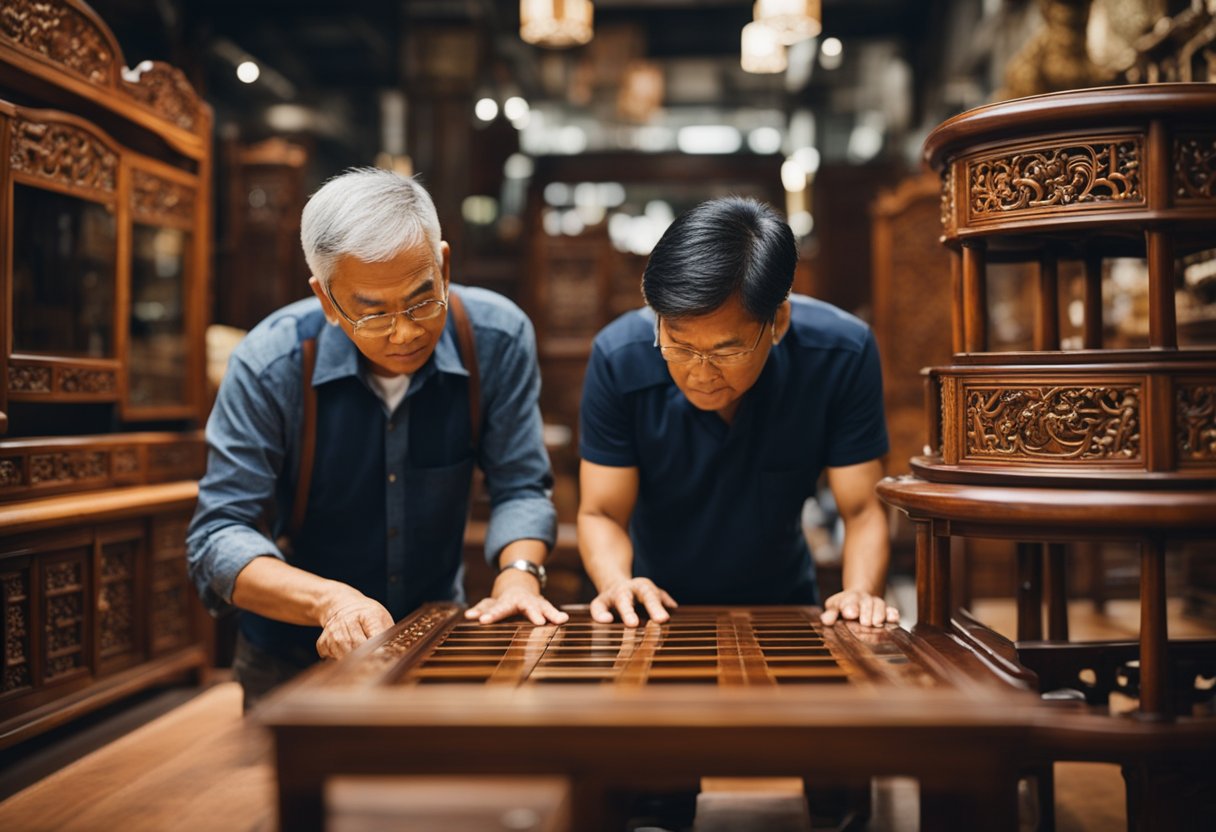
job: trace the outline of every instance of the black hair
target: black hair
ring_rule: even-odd
[[[679,216],[655,246],[643,274],[642,287],[646,301],[660,317],[675,319],[707,314],[721,307],[731,296],[738,294],[744,309],[758,321],[770,320],[791,289],[797,258],[797,249],[792,230],[769,205],[751,199],[731,196],[705,202]]]

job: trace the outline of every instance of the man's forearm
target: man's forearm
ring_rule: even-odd
[[[889,535],[886,513],[880,504],[876,502],[856,515],[844,518],[844,539],[842,557],[843,589],[863,591],[872,595],[881,596],[885,593],[886,579],[889,560]]]
[[[578,519],[578,534],[580,554],[585,570],[597,589],[601,591],[611,584],[631,578],[633,554],[632,543],[627,532],[619,523],[607,516],[580,512]]]
[[[273,556],[262,556],[250,561],[237,576],[232,593],[232,603],[238,607],[272,619],[298,625],[323,626],[326,611],[336,597],[344,593],[358,593],[354,589],[342,583],[323,578],[293,566]]]
[[[548,546],[544,541],[535,539],[520,539],[512,542],[502,549],[498,557],[498,566],[500,570],[512,562],[523,559],[539,565],[544,563],[548,553]]]

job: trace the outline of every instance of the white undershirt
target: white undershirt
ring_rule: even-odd
[[[367,375],[373,392],[381,399],[385,406],[387,414],[391,416],[404,397],[407,391],[413,374],[383,376],[369,371]]]

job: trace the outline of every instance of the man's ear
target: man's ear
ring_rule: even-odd
[[[773,341],[774,345],[778,343],[788,331],[790,326],[792,307],[788,296],[778,308],[775,315],[773,333]]]
[[[320,279],[315,276],[311,276],[309,280],[309,284],[314,294],[320,301],[323,312],[329,324],[335,326],[339,325],[339,317],[322,285]]]
[[[450,248],[449,244],[445,241],[441,240],[440,244],[441,270],[443,285],[445,294],[450,283],[450,267],[451,263]]]

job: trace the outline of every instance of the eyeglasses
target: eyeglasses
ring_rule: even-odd
[[[448,306],[446,287],[443,298],[424,301],[399,312],[382,313],[364,316],[357,319],[351,317],[343,310],[334,297],[327,283],[325,290],[332,304],[342,317],[351,324],[356,335],[367,338],[383,337],[392,334],[395,329],[398,316],[404,315],[415,323],[438,318]]]
[[[763,336],[764,325],[762,325],[755,342],[750,349],[742,351],[719,353],[705,353],[686,347],[671,345],[662,345],[658,344],[659,320],[656,316],[655,331],[655,345],[659,347],[660,352],[665,361],[675,364],[687,364],[699,359],[716,367],[736,365],[741,364],[748,360],[758,347]],[[775,319],[771,319],[769,323],[775,338]]]

